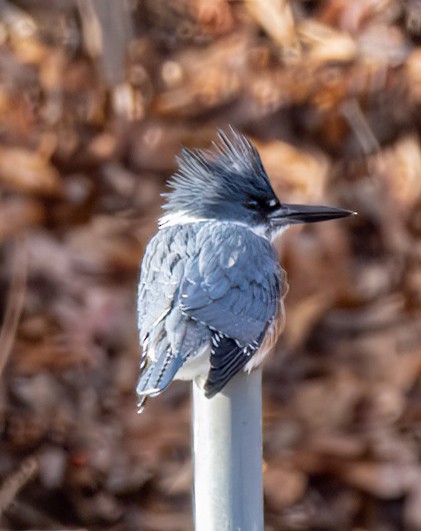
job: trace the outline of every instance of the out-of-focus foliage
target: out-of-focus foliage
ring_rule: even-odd
[[[4,0],[0,1],[0,307],[3,318],[0,336],[0,413],[2,436],[0,447],[0,526],[5,529],[187,530],[192,527],[189,387],[178,382],[137,416],[134,391],[139,355],[136,327],[135,301],[138,266],[147,240],[154,231],[165,181],[175,167],[175,156],[181,145],[204,146],[215,138],[215,129],[232,124],[255,140],[279,197],[288,202],[325,202],[359,211],[359,217],[288,232],[278,243],[289,281],[286,331],[266,367],[264,379],[265,467],[264,475],[267,529],[383,530],[421,529],[421,467],[419,453],[421,430],[421,122],[421,3],[416,0],[243,0],[151,0],[104,3],[99,0]]]

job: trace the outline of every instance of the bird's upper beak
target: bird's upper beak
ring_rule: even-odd
[[[280,225],[304,223],[311,223],[341,218],[356,214],[356,212],[334,207],[313,205],[287,204],[284,203],[275,211],[271,213],[270,217],[274,225]]]

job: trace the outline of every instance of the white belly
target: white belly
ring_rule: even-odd
[[[182,366],[176,374],[174,379],[179,380],[193,380],[198,377],[202,377],[206,378],[210,369],[210,346],[205,346],[201,352],[197,355],[186,360]]]

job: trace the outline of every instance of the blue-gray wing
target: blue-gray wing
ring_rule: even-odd
[[[172,227],[158,232],[150,242],[146,250],[142,265],[138,293],[138,322],[140,342],[142,346],[141,370],[143,369],[137,389],[141,404],[143,397],[157,395],[167,387],[188,356],[200,351],[210,338],[209,330],[199,323],[194,322],[182,313],[178,304],[178,294],[186,266],[190,259],[196,252],[196,234],[198,227],[192,225],[191,227]]]
[[[176,235],[175,231],[159,231],[151,240],[146,249],[142,264],[139,283],[137,308],[138,314],[138,326],[141,345],[145,342],[157,323],[162,320],[171,308],[174,297],[184,272],[183,263],[183,257],[175,243]]]
[[[222,388],[237,371],[241,370],[261,344],[268,326],[277,315],[280,302],[281,272],[275,252],[269,242],[243,227],[230,224],[217,224],[210,226],[206,225],[197,235],[199,252],[190,262],[184,273],[179,295],[181,309],[190,317],[205,324],[214,331],[212,341],[211,368],[206,385],[206,394],[211,397]]]

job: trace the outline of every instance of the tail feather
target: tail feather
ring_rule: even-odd
[[[139,399],[138,403],[139,413],[143,408],[146,398],[156,396],[166,389],[183,363],[183,359],[168,352],[161,356],[149,366],[141,376],[138,383],[136,391]]]

